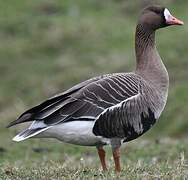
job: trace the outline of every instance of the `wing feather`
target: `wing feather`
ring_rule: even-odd
[[[36,114],[39,115],[39,113],[48,108],[53,108],[54,105],[59,102],[63,102],[70,98],[70,96],[71,96],[84,87],[93,82],[98,81],[98,80],[103,78],[109,76],[108,74],[106,75],[104,75],[92,78],[74,86],[66,91],[60,94],[58,94],[52,97],[38,105],[26,111],[18,117],[19,118],[15,120],[8,124],[7,128],[8,128],[17,124],[26,122],[35,120],[35,116]],[[38,120],[40,120],[39,118]]]
[[[68,121],[72,121],[85,118],[85,119],[94,121],[102,112],[111,107],[115,106],[128,98],[132,97],[138,93],[138,85],[137,85],[140,81],[140,77],[133,73],[117,73],[119,74],[114,74],[102,76],[88,80],[84,82],[77,85],[61,94],[53,97],[42,103],[41,104],[30,109],[24,113],[15,121],[9,124],[9,127],[16,124],[21,123],[28,121],[42,121],[49,125],[53,125],[59,123],[63,123]],[[105,127],[107,125],[104,123]]]

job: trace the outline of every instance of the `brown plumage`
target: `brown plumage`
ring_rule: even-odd
[[[157,29],[171,25],[182,25],[183,22],[173,17],[166,8],[155,6],[150,6],[143,10],[139,18],[136,30],[135,40],[136,60],[137,64],[135,72],[127,73],[121,73],[109,74],[93,78],[81,83],[62,93],[26,111],[16,120],[10,123],[8,127],[24,122],[33,121],[31,126],[16,136],[13,140],[20,141],[33,137],[51,137],[56,138],[62,141],[74,144],[93,146],[97,147],[103,170],[107,169],[105,161],[105,152],[102,145],[110,144],[112,148],[116,171],[120,171],[120,147],[122,142],[126,142],[134,139],[140,136],[151,128],[160,116],[165,106],[168,94],[169,79],[167,71],[155,47],[155,32]]]

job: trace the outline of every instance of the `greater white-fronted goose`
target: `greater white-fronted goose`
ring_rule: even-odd
[[[137,66],[135,72],[109,74],[93,78],[83,82],[58,95],[49,99],[25,112],[16,120],[10,123],[8,127],[25,122],[32,121],[32,124],[25,130],[13,138],[14,141],[21,141],[33,137],[40,137],[55,138],[68,143],[87,146],[96,146],[103,170],[107,169],[105,161],[105,152],[102,146],[109,144],[111,145],[115,164],[115,171],[120,172],[120,147],[122,143],[130,141],[140,136],[151,128],[159,118],[165,106],[168,94],[169,80],[167,71],[157,51],[155,44],[155,31],[160,28],[166,27],[172,25],[183,25],[183,22],[172,16],[167,8],[156,6],[151,6],[144,9],[140,15],[136,29],[135,41],[136,57]]]

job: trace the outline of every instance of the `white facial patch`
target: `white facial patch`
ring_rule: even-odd
[[[164,11],[164,16],[166,21],[170,20],[172,17],[172,16],[168,9],[166,7]]]

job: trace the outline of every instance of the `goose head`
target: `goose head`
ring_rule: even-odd
[[[138,21],[138,24],[141,24],[142,26],[148,28],[146,29],[156,30],[160,28],[161,28],[172,25],[182,25],[184,24],[183,21],[180,20],[171,15],[170,11],[167,8],[158,6],[148,6],[150,7],[146,7],[141,13],[140,17]]]

